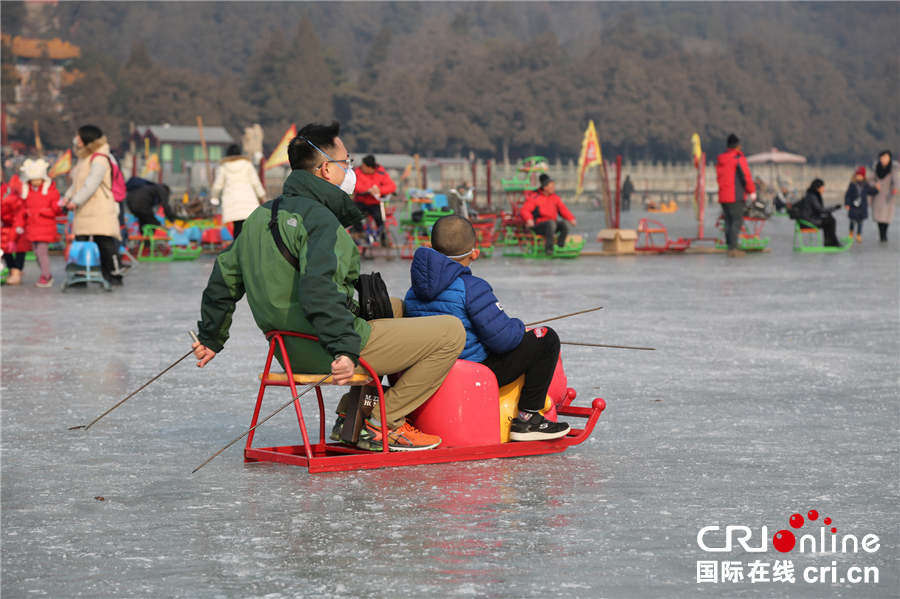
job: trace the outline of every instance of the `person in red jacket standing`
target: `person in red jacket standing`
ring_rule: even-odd
[[[569,230],[566,221],[570,222],[573,227],[577,225],[577,220],[555,192],[555,182],[545,173],[540,175],[540,188],[536,191],[527,194],[525,202],[520,210],[520,214],[526,219],[525,226],[533,229],[536,234],[545,236],[546,241],[545,250],[548,257],[553,255],[554,238],[557,237],[556,242],[559,247],[564,247]],[[557,220],[561,215],[564,220]]]
[[[8,185],[3,186],[2,193],[0,197],[0,240],[2,240],[3,259],[9,269],[9,275],[6,281],[6,285],[13,286],[21,284],[21,278],[27,251],[31,251],[31,247],[24,235],[24,229],[22,225],[22,214],[24,210],[24,202],[20,195],[23,185],[18,175],[14,175],[10,180]]]
[[[20,213],[20,222],[26,239],[32,244],[36,260],[41,271],[41,277],[34,287],[49,288],[54,284],[49,265],[49,244],[58,241],[56,218],[62,211],[58,205],[60,195],[54,183],[48,176],[49,163],[43,159],[36,160],[26,160],[21,169],[23,182],[20,195],[24,201],[24,209]]]
[[[752,201],[756,199],[756,188],[753,181],[746,158],[742,152],[739,138],[733,132],[727,139],[728,150],[718,156],[716,168],[719,191],[719,200],[723,211],[725,236],[728,248],[728,255],[732,257],[738,257],[746,255],[738,246],[738,239],[743,220],[745,199]]]
[[[363,158],[361,167],[356,168],[356,183],[353,201],[362,213],[371,215],[375,219],[376,226],[380,228],[384,223],[380,204],[382,199],[396,191],[396,185],[382,166],[376,163],[374,155],[368,155]],[[363,231],[361,222],[354,229],[358,231]]]

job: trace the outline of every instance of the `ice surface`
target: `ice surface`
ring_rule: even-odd
[[[507,312],[528,322],[603,304],[603,311],[553,323],[563,340],[657,347],[655,353],[563,346],[563,360],[579,406],[603,396],[608,404],[591,440],[560,455],[344,473],[310,475],[300,468],[267,464],[243,465],[240,442],[193,476],[189,472],[248,426],[266,349],[245,302],[239,306],[226,350],[204,371],[187,360],[87,431],[66,429],[87,423],[188,351],[212,257],[185,263],[143,264],[116,290],[2,289],[2,589],[4,597],[645,597],[711,596],[884,597],[898,596],[898,387],[900,376],[900,259],[897,223],[891,226],[891,244],[878,244],[874,224],[868,221],[865,244],[840,255],[801,255],[790,252],[791,221],[776,218],[765,226],[773,252],[734,260],[721,255],[595,258],[547,263],[500,257],[476,262],[473,270],[490,281]],[[878,534],[882,545],[875,554],[788,554],[700,551],[695,538],[704,525],[743,525],[772,534],[812,508],[832,519],[840,534]],[[879,584],[841,584],[785,583],[696,583],[696,561],[709,559],[742,561],[782,559],[804,566],[878,566]],[[289,409],[258,429],[257,445],[299,443],[296,421]],[[408,286],[408,262],[376,260],[362,267],[381,271],[392,293],[401,295]],[[673,215],[654,215],[677,236],[692,236],[691,212],[683,210]],[[579,230],[592,238],[601,226],[601,213],[579,211]],[[339,392],[332,388],[326,393],[329,423]],[[26,264],[26,285],[37,279],[35,263]],[[276,394],[264,407],[274,408],[287,399]],[[59,280],[63,262],[54,257],[52,267]],[[643,213],[624,214],[631,227]]]

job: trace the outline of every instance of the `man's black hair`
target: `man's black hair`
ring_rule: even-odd
[[[236,144],[232,144],[227,148],[226,152],[226,156],[241,156],[241,147]]]
[[[93,125],[83,125],[78,130],[78,136],[86,146],[87,145],[95,141],[103,136],[103,134],[100,128]]]
[[[740,139],[733,133],[728,136],[727,141],[727,148],[732,149],[738,147],[740,144]]]
[[[469,220],[457,215],[448,215],[437,220],[433,226],[431,239],[433,249],[446,256],[459,256],[475,248],[476,238],[475,230]]]
[[[376,160],[374,156],[370,154],[366,156],[362,159],[362,163],[366,166],[370,168],[376,168]]]
[[[339,136],[340,124],[337,120],[330,125],[310,124],[303,127],[289,144],[288,149],[288,154],[290,165],[293,170],[306,170],[313,173],[316,168],[328,159],[322,152],[332,155],[335,148],[335,139]],[[320,151],[316,150],[316,146]]]

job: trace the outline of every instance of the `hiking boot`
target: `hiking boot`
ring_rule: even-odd
[[[436,448],[441,442],[440,437],[423,433],[407,422],[402,427],[392,430],[388,428],[388,446],[390,451],[418,451]],[[360,433],[357,447],[371,451],[382,451],[382,440],[381,427],[373,424],[367,419]]]
[[[515,441],[527,441],[556,439],[565,436],[568,432],[570,428],[567,423],[555,422],[548,420],[538,413],[536,413],[527,421],[522,420],[518,417],[512,420],[510,432],[510,440]]]
[[[728,250],[727,255],[730,257],[743,257],[747,254],[743,250],[737,249],[730,249],[732,250]]]
[[[38,282],[33,285],[38,288],[51,288],[54,281],[52,277],[48,278],[41,276]]]
[[[345,420],[345,415],[338,415],[329,438],[333,441],[341,441],[341,436],[342,430]]]
[[[857,234],[856,237],[857,244],[862,242],[862,238],[861,234]]]

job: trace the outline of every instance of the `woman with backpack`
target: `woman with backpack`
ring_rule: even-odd
[[[119,223],[120,206],[113,192],[120,187],[120,180],[122,176],[106,138],[98,127],[90,125],[80,127],[74,141],[74,153],[80,158],[72,173],[72,184],[60,204],[75,212],[72,228],[77,241],[95,241],[99,250],[101,272],[103,277],[113,285],[122,285],[122,277],[120,273],[119,246],[121,235]],[[124,191],[124,180],[121,185]]]

